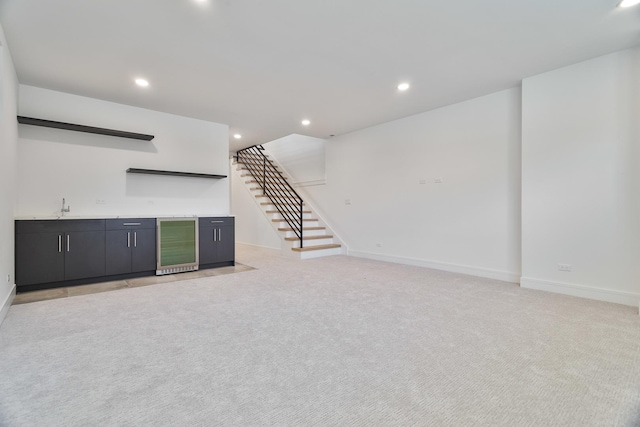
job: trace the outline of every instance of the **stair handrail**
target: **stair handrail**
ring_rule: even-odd
[[[291,229],[298,238],[300,242],[300,248],[303,248],[303,199],[293,188],[282,174],[273,163],[262,151],[266,151],[262,145],[256,145],[237,151],[236,162],[244,164],[246,168],[262,190],[264,195],[269,199],[278,212],[287,223]],[[297,204],[290,205],[276,202],[276,199],[285,200],[296,200]],[[269,186],[267,186],[267,177],[269,177]]]

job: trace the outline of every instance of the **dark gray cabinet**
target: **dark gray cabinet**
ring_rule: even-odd
[[[148,229],[141,229],[134,232],[134,249],[132,253],[132,272],[136,272],[156,270],[156,229],[154,225],[154,228]]]
[[[64,264],[65,280],[71,280],[96,277],[105,275],[105,235],[103,230],[101,231],[78,231],[65,233],[65,241]]]
[[[106,275],[116,275],[156,270],[156,224],[155,219],[140,219],[131,218],[127,219],[106,219]]]
[[[63,233],[53,232],[42,232],[38,233],[30,233],[20,234],[16,233],[15,239],[16,253],[16,282],[18,287],[28,285],[39,283],[56,282],[64,280],[64,253],[62,249]]]
[[[16,282],[19,287],[42,283],[56,282],[96,277],[105,275],[105,220],[38,220],[36,221],[16,221]]]
[[[15,279],[19,292],[41,289],[90,283],[117,278],[136,277],[154,274],[156,267],[156,219],[127,218],[123,219],[69,219],[47,220],[15,220]],[[234,264],[235,252],[234,217],[199,217],[199,268],[212,268]]]
[[[235,230],[233,217],[203,217],[199,219],[199,264],[202,265],[225,263],[233,266],[235,258]]]

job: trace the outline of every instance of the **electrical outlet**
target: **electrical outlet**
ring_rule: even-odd
[[[571,272],[572,270],[572,269],[571,265],[567,264],[558,264],[558,270],[560,271]]]
[[[106,201],[103,199],[96,199],[96,204],[106,204]]]
[[[420,179],[419,182],[419,184],[426,184],[426,180],[424,179]]]
[[[8,274],[7,277],[7,282],[11,283],[9,282],[11,282],[11,274]]]
[[[345,205],[351,205],[351,199],[345,199]]]
[[[382,243],[376,243],[376,247],[381,248],[382,247]]]
[[[440,177],[438,177],[434,179],[434,182],[437,183],[442,183],[443,181],[444,180]]]

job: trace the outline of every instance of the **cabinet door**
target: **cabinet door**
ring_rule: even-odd
[[[25,234],[16,234],[15,238],[16,254],[16,282],[17,286],[53,282],[64,281],[64,270],[63,233],[27,233]]]
[[[106,233],[106,275],[126,274],[132,272],[132,259],[133,233],[125,230],[108,230]]]
[[[93,277],[105,276],[105,230],[101,231],[84,231],[70,232],[65,234],[65,271],[65,279],[70,280]]]
[[[132,272],[150,271],[156,269],[156,228],[151,229],[139,229],[131,231],[132,238],[131,243],[133,248],[132,255]]]
[[[203,265],[218,262],[216,261],[217,255],[217,241],[215,240],[217,236],[217,228],[211,227],[199,227],[199,264]]]
[[[225,262],[234,261],[235,257],[235,245],[234,226],[223,226],[218,228],[218,237],[217,258],[216,262]]]

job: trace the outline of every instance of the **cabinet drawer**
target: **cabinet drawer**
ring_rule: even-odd
[[[199,228],[206,227],[233,226],[235,217],[199,217]]]
[[[118,219],[106,219],[106,230],[143,229],[156,228],[156,220],[153,218],[147,218],[143,219],[137,218],[122,218]]]
[[[80,219],[76,220],[16,220],[16,234],[46,232],[56,232],[60,233],[64,232],[81,231],[98,231],[105,230],[105,219],[93,219],[89,220],[85,219]]]

